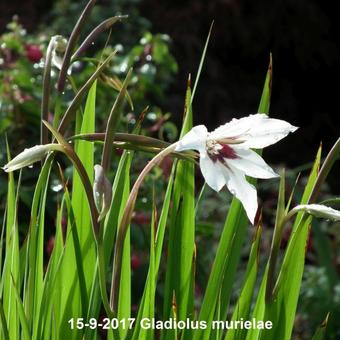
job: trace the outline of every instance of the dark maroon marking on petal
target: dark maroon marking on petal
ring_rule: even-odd
[[[228,145],[226,144],[219,144],[223,147],[219,150],[218,149],[219,154],[224,158],[230,159],[234,159],[239,158],[236,153],[234,149]]]

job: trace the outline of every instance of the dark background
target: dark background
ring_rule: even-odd
[[[195,123],[203,123],[212,128],[235,117],[244,116],[256,112],[271,51],[273,55],[273,68],[274,72],[271,116],[284,119],[301,128],[283,142],[266,150],[266,159],[274,163],[286,163],[293,167],[312,161],[320,142],[324,144],[324,156],[339,136],[338,103],[339,91],[338,87],[339,55],[338,25],[336,2],[311,0],[261,1],[214,0],[208,1],[199,0],[179,1],[136,0],[136,5],[140,14],[152,22],[152,32],[168,33],[173,40],[172,51],[179,65],[179,71],[163,105],[174,114],[175,121],[180,123],[184,94],[188,73],[196,74],[197,68],[211,21],[215,21],[206,61],[194,103]],[[4,30],[6,24],[14,14],[18,14],[22,23],[31,33],[41,23],[48,23],[49,13],[53,6],[54,1],[32,0],[20,1],[16,0],[8,1],[0,0],[0,31]],[[334,193],[339,191],[340,185],[336,175],[340,168],[338,164],[334,169],[330,178]],[[108,6],[110,1],[98,1],[99,6]],[[74,24],[78,18],[72,16],[68,19]],[[108,16],[114,15],[108,9]]]

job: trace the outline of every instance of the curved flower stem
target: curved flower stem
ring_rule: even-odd
[[[125,19],[129,17],[126,15],[120,15],[109,18],[102,22],[91,31],[91,32],[85,39],[80,46],[73,55],[71,59],[71,61],[72,61],[80,57],[80,55],[88,49],[98,36],[99,35],[106,30],[110,29],[115,22]]]
[[[111,288],[110,305],[113,312],[117,311],[119,291],[119,286],[121,273],[122,257],[123,244],[124,242],[128,226],[130,222],[135,203],[139,189],[145,177],[151,170],[154,166],[159,164],[164,158],[166,156],[173,152],[179,142],[177,142],[164,149],[158,154],[148,163],[140,174],[135,183],[129,195],[123,215],[121,221],[119,225],[115,248],[114,253],[113,268],[112,273]]]

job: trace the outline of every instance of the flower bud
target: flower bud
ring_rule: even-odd
[[[60,70],[63,61],[63,57],[66,47],[67,43],[67,39],[60,35],[55,35],[57,36],[53,36],[51,40],[53,40],[52,60],[52,64]]]
[[[94,167],[94,176],[93,193],[96,206],[99,213],[98,222],[99,222],[104,218],[110,207],[112,198],[112,190],[110,181],[106,177],[103,167],[97,164]]]
[[[20,169],[24,167],[29,166],[34,163],[41,160],[46,156],[48,152],[55,151],[64,151],[61,145],[53,143],[50,144],[39,145],[26,149],[15,157],[2,168],[6,172],[11,172]]]
[[[308,204],[306,205],[300,205],[296,206],[293,210],[297,212],[298,211],[304,211],[311,215],[312,215],[319,218],[323,218],[335,221],[340,221],[340,211],[334,209],[324,205],[318,204]]]

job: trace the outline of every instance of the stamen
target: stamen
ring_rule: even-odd
[[[210,159],[214,162],[219,161],[225,165],[227,165],[226,163],[227,159],[234,159],[238,158],[238,157],[234,149],[227,144],[222,143],[218,143],[214,141],[209,141],[207,144],[207,152]]]

